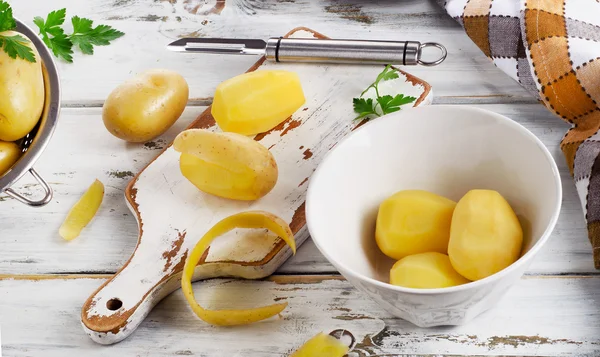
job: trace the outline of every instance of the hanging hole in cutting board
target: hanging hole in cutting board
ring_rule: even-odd
[[[113,298],[113,299],[108,300],[106,304],[107,308],[112,311],[115,311],[121,308],[123,304],[121,300],[117,298]]]

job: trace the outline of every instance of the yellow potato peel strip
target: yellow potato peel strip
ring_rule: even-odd
[[[181,281],[183,293],[195,314],[204,321],[210,324],[220,326],[230,326],[254,323],[271,317],[280,313],[288,306],[284,303],[244,310],[207,310],[201,307],[195,299],[191,280],[195,269],[204,253],[214,239],[236,228],[266,228],[276,234],[290,246],[294,254],[296,253],[296,246],[293,234],[287,223],[280,218],[268,212],[262,211],[247,211],[227,217],[216,224],[202,237],[193,249],[186,260]]]
[[[292,357],[343,357],[349,351],[349,347],[338,339],[334,337],[321,332],[309,340],[299,349],[289,356]]]
[[[69,241],[75,239],[93,218],[97,212],[103,200],[104,192],[104,185],[99,180],[95,180],[88,189],[76,203],[69,212],[66,218],[60,228],[59,233],[62,238]]]

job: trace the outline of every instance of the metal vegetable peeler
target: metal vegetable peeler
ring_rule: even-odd
[[[302,38],[280,38],[271,38],[266,41],[258,39],[191,38],[183,38],[169,44],[167,48],[173,51],[224,54],[253,55],[264,55],[267,60],[278,62],[311,62],[334,63],[367,64],[391,64],[435,66],[443,62],[448,54],[445,47],[438,43],[422,43],[415,41],[384,41]],[[435,61],[424,61],[421,57],[425,48],[437,48],[441,54]]]

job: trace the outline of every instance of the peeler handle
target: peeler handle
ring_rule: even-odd
[[[437,43],[422,43],[415,41],[384,41],[350,40],[283,38],[271,38],[267,41],[266,52],[266,59],[278,62],[313,62],[336,63],[377,64],[391,64],[436,66],[445,60],[447,53],[445,47]],[[434,61],[425,61],[421,59],[422,50],[429,47],[434,47],[440,50],[440,57]]]

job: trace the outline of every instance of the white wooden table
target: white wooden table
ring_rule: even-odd
[[[66,7],[69,16],[78,15],[115,26],[127,35],[109,47],[97,48],[94,56],[75,55],[75,64],[59,63],[63,92],[63,111],[56,134],[36,167],[55,189],[54,201],[42,209],[30,209],[0,194],[0,317],[2,356],[280,356],[292,351],[317,332],[346,327],[358,337],[360,347],[374,355],[438,355],[599,356],[600,348],[600,277],[593,266],[582,210],[558,143],[568,128],[483,56],[458,25],[428,0],[381,0],[377,1],[341,0],[226,0],[223,11],[211,11],[217,0],[12,0],[15,16],[30,25],[35,15],[45,16],[51,10]],[[147,164],[167,142],[206,108],[218,83],[244,71],[257,59],[243,56],[221,57],[177,54],[166,51],[164,45],[181,36],[264,37],[284,34],[295,26],[306,26],[332,37],[431,40],[445,44],[449,51],[448,60],[438,67],[406,69],[432,84],[436,103],[475,105],[509,116],[534,132],[552,150],[563,176],[564,198],[562,213],[554,233],[525,276],[495,308],[467,325],[453,328],[419,329],[386,313],[343,280],[309,240],[272,278],[258,282],[218,280],[195,284],[196,293],[209,307],[230,306],[258,306],[277,297],[291,302],[282,319],[244,327],[222,329],[208,326],[192,314],[179,290],[161,302],[132,336],[115,346],[100,346],[91,341],[80,326],[80,309],[85,299],[127,260],[137,241],[137,226],[125,203],[123,191],[131,176]],[[145,145],[128,145],[111,136],[102,125],[101,112],[102,102],[114,87],[138,71],[158,67],[175,69],[189,81],[191,100],[182,118],[163,137]],[[107,189],[105,201],[95,220],[77,240],[65,243],[56,233],[67,211],[96,177],[103,181]],[[31,181],[21,181],[16,188],[32,195],[42,193]]]

